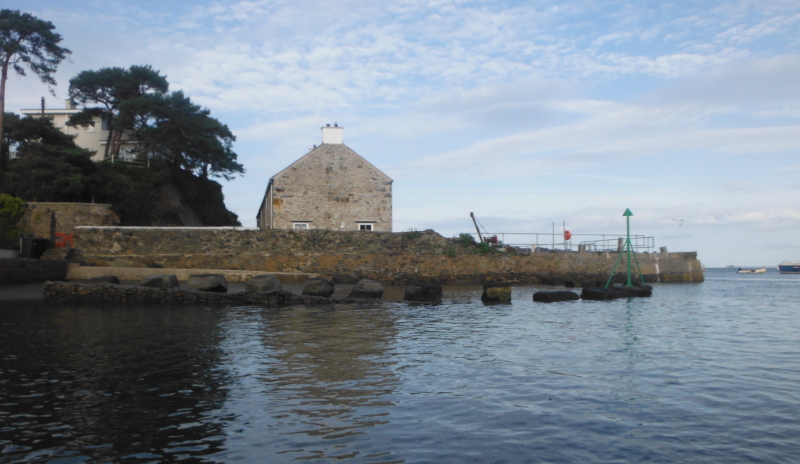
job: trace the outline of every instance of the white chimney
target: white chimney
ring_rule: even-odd
[[[343,144],[343,128],[338,126],[338,124],[334,124],[333,128],[329,123],[324,127],[322,127],[322,144]]]

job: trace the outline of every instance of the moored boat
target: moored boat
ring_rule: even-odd
[[[790,262],[786,261],[779,264],[778,268],[781,274],[800,274],[800,262]]]
[[[737,273],[744,274],[757,274],[766,273],[766,268],[752,269],[740,269],[742,268],[738,269]]]

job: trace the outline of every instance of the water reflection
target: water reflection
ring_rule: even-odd
[[[250,455],[260,447],[284,449],[285,459],[372,457],[385,462],[389,453],[380,449],[380,443],[362,443],[358,436],[368,434],[370,428],[390,423],[389,410],[392,404],[388,397],[395,391],[398,381],[390,354],[397,332],[394,313],[390,310],[340,305],[335,307],[269,311],[254,309],[241,313],[225,322],[228,365],[241,366],[237,371],[237,387],[226,404],[226,410],[237,416],[237,424],[249,424],[229,431],[228,450],[217,457],[221,459]],[[263,427],[279,429],[282,436],[264,436]],[[359,441],[358,452],[349,448]]]
[[[15,308],[5,304],[2,311],[3,329],[0,338],[0,426],[4,459],[8,462],[45,462],[59,458],[71,458],[76,462],[111,462],[125,455],[135,461],[169,460],[216,453],[224,440],[221,421],[206,417],[209,412],[219,407],[225,398],[225,377],[214,373],[219,357],[217,322],[220,313],[212,310],[179,308],[174,310],[161,308],[110,310],[94,308]]]

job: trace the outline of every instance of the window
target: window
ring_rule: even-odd
[[[362,223],[360,224],[359,225],[359,230],[362,231],[373,231],[372,224],[366,224]]]
[[[293,229],[296,230],[308,230],[308,224],[306,223],[294,223],[293,225]]]

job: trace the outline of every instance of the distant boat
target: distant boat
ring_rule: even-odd
[[[737,272],[741,274],[757,274],[766,273],[766,268],[752,269],[743,269],[739,268]]]
[[[783,262],[779,264],[778,268],[781,274],[800,274],[800,262]]]

